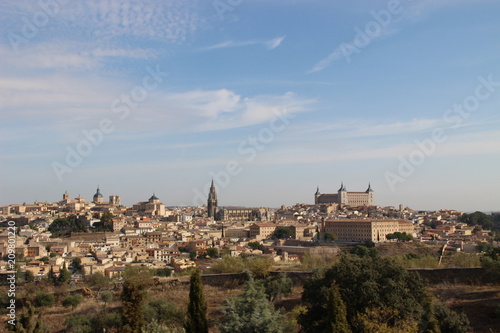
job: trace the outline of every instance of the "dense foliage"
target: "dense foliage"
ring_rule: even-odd
[[[483,266],[487,272],[487,276],[491,277],[492,281],[499,281],[500,279],[500,248],[496,248],[492,249],[484,255],[481,259],[482,268]]]
[[[493,229],[495,226],[495,220],[493,216],[492,215],[488,215],[482,212],[477,211],[471,214],[463,214],[459,219],[460,222],[468,224],[470,226],[480,226],[484,229],[489,230]],[[498,226],[497,224],[497,229],[500,228],[500,223]]]
[[[337,264],[323,272],[319,271],[315,272],[312,278],[305,284],[302,299],[308,306],[307,312],[301,315],[299,319],[303,332],[331,332],[332,316],[331,305],[335,294],[331,290],[333,284],[337,284],[340,290],[340,294],[346,308],[346,317],[352,332],[365,332],[370,323],[379,320],[387,325],[389,331],[404,327],[411,332],[425,317],[428,300],[426,288],[417,275],[408,271],[391,260],[377,257],[365,256],[344,255]],[[444,322],[457,314],[449,310],[440,319]]]
[[[272,239],[287,239],[291,237],[292,233],[290,229],[289,228],[279,227],[277,228],[276,228],[274,232],[271,236]]]
[[[386,239],[389,240],[395,240],[393,239],[400,241],[408,241],[413,240],[413,236],[410,234],[405,233],[407,232],[393,232],[395,233],[388,234],[386,235]]]
[[[263,256],[248,257],[246,258],[240,256],[238,257],[226,256],[214,263],[214,264],[210,270],[211,273],[234,273],[251,272],[254,278],[264,278],[268,276],[271,269],[274,263],[270,258]]]
[[[246,284],[243,292],[228,300],[227,301],[227,308],[223,310],[223,316],[218,329],[223,333],[246,332],[277,333],[287,333],[293,331],[285,315],[279,311],[275,310],[273,304],[268,300],[262,284],[256,283],[251,276]]]
[[[145,325],[144,312],[144,308],[146,301],[147,291],[149,284],[149,280],[151,273],[147,268],[145,269],[141,267],[127,267],[124,274],[124,282],[121,296],[122,308],[123,332],[130,333],[141,333],[141,328]]]
[[[52,234],[53,237],[68,236],[73,232],[83,232],[87,231],[87,223],[75,215],[70,215],[67,219],[63,218],[58,218],[53,221],[50,225],[48,229]]]

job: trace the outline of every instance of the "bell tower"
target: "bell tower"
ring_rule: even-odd
[[[215,221],[216,220],[217,206],[217,196],[213,181],[213,178],[212,181],[210,189],[208,196],[207,203],[208,217],[212,217]]]

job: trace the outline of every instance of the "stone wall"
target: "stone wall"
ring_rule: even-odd
[[[422,279],[426,281],[430,284],[448,283],[455,284],[471,284],[496,283],[487,277],[483,268],[443,268],[441,269],[410,269],[408,270],[418,273]],[[202,280],[204,284],[215,286],[221,286],[242,285],[248,278],[246,273],[235,273],[233,274],[216,274],[202,275]],[[303,285],[312,274],[312,272],[293,271],[295,272],[269,272],[272,276],[284,273],[293,280],[294,285]]]

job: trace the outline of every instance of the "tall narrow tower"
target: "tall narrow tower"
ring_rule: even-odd
[[[338,191],[338,203],[342,205],[343,204],[348,204],[347,191],[343,183],[342,181],[341,186]]]
[[[217,206],[217,196],[213,181],[213,178],[208,196],[207,204],[208,216],[208,217],[212,217],[215,221],[216,218]]]
[[[321,194],[319,190],[319,186],[317,186],[317,190],[315,194],[314,195],[315,201],[315,205],[319,204],[319,198]]]

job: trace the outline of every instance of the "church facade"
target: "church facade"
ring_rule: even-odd
[[[337,192],[338,193],[326,193],[322,194],[319,190],[319,186],[314,196],[314,202],[316,205],[321,204],[335,204],[353,206],[370,206],[374,205],[374,192],[369,183],[367,190],[363,192],[351,192],[347,191],[343,183]]]
[[[269,209],[265,208],[230,208],[226,207],[218,208],[218,203],[216,190],[213,182],[213,180],[208,194],[207,205],[207,215],[217,221],[263,221],[271,219]]]

